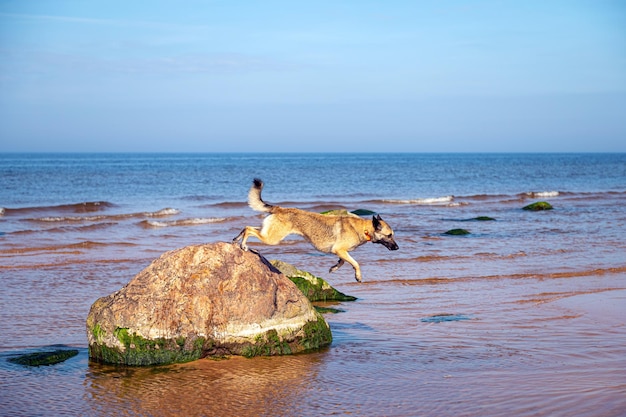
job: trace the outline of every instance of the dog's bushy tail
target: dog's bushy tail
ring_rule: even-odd
[[[264,184],[262,180],[255,178],[253,181],[253,186],[250,188],[248,196],[248,204],[253,210],[263,212],[271,212],[274,207],[271,205],[264,202],[261,197],[261,192]]]

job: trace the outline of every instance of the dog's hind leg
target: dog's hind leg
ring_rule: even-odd
[[[257,228],[250,226],[246,226],[238,236],[232,241],[234,243],[241,239],[240,247],[244,250],[248,250],[247,244],[246,244],[249,237],[255,237],[263,243],[269,245],[277,245],[287,236],[291,233],[291,228],[278,227],[276,222],[272,221],[273,217],[271,214],[270,216],[266,217],[260,230]]]
[[[329,273],[331,273],[335,271],[341,267],[345,262],[344,260],[340,258],[336,264],[329,269]]]
[[[232,241],[232,243],[236,243],[242,239],[245,233],[245,227]]]
[[[354,268],[355,274],[355,278],[357,282],[362,282],[361,270],[359,265],[350,255],[347,251],[343,249],[333,251],[338,257],[339,255],[340,261],[333,267],[336,271],[343,263],[342,261],[348,262]]]
[[[263,240],[261,236],[256,228],[250,226],[246,226],[240,233],[240,234],[235,237],[232,242],[235,243],[241,240],[240,244],[241,250],[248,251],[247,243],[246,245],[247,240],[251,235],[256,237],[260,240]]]

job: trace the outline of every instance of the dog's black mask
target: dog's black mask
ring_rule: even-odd
[[[397,244],[393,238],[393,231],[387,223],[383,221],[380,215],[375,215],[372,220],[374,228],[374,234],[372,237],[372,242],[384,245],[384,246],[390,250],[398,250],[399,248]]]

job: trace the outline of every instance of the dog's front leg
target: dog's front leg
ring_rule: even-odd
[[[329,273],[331,273],[335,271],[341,267],[345,262],[343,259],[339,259],[337,263],[329,269]]]
[[[341,249],[334,252],[338,257],[339,255],[340,260],[335,266],[335,270],[340,267],[344,263],[340,261],[346,261],[354,268],[355,274],[355,278],[357,282],[362,282],[361,270],[359,265],[350,255],[345,249]]]

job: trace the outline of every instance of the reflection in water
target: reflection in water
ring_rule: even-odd
[[[200,360],[191,363],[150,368],[131,368],[115,367],[91,363],[85,381],[85,394],[89,404],[102,406],[94,410],[99,414],[116,409],[119,415],[200,416],[212,416],[235,415],[243,416],[274,415],[292,415],[302,401],[301,396],[306,395],[312,381],[316,380],[322,353],[275,358],[232,358],[225,360]]]

